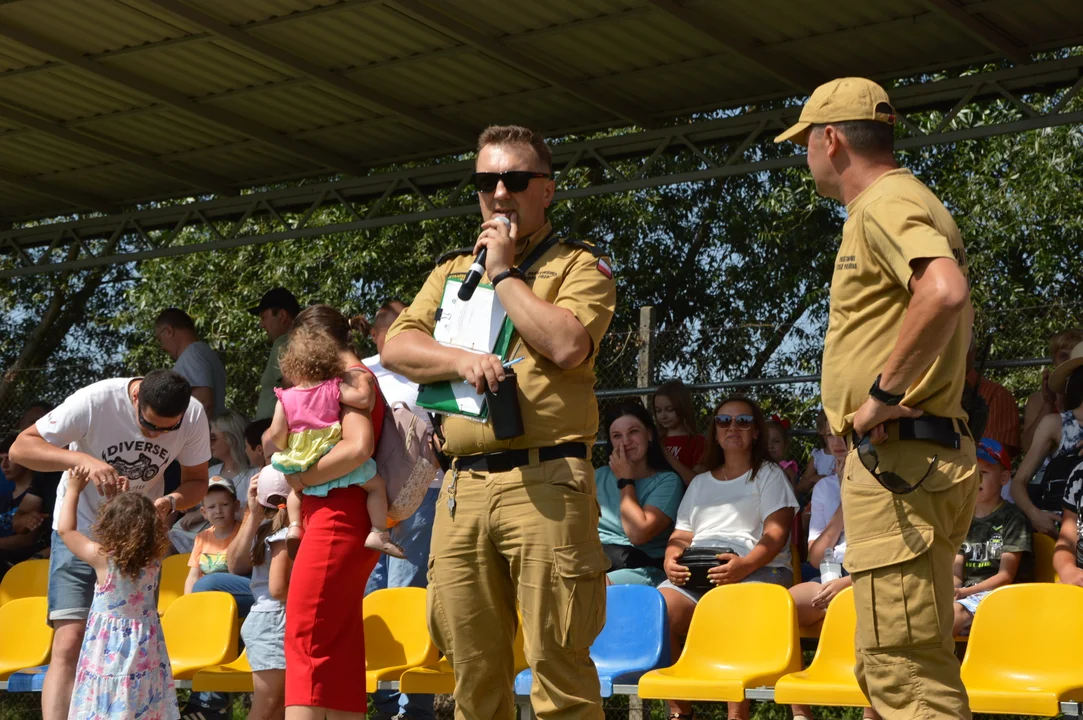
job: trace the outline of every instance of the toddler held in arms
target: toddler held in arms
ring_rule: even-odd
[[[292,386],[286,389],[276,388],[277,403],[271,425],[264,436],[264,442],[286,450],[272,454],[271,465],[284,474],[303,473],[343,439],[340,417],[344,405],[367,411],[375,406],[376,396],[373,392],[352,387],[342,382],[344,366],[335,343],[327,336],[302,327],[293,329],[280,361],[283,376]],[[318,485],[304,487],[304,494],[324,497],[332,490],[349,484],[362,484],[367,494],[367,510],[373,524],[364,546],[398,558],[405,558],[402,548],[391,541],[387,526],[388,499],[385,480],[377,473],[376,462],[370,458],[361,467],[362,471]],[[289,525],[286,541],[291,558],[295,556],[302,536],[301,497],[293,490],[287,501]]]

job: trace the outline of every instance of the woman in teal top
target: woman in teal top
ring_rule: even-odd
[[[655,586],[666,579],[662,566],[667,544],[683,493],[683,482],[666,461],[658,433],[650,414],[640,405],[628,403],[615,407],[607,414],[606,430],[610,443],[609,465],[595,470],[597,497],[600,507],[599,535],[612,566],[608,574],[609,584],[638,584]]]

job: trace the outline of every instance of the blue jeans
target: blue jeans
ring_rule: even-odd
[[[383,554],[369,577],[365,590],[366,595],[376,590],[397,587],[427,587],[427,569],[437,498],[439,494],[439,488],[430,488],[416,512],[408,519],[394,526],[390,531],[392,540],[403,548],[406,558],[401,560]],[[418,695],[408,696],[392,691],[378,691],[372,695],[377,715],[386,717],[402,714],[413,720],[434,720],[433,695]]]
[[[202,592],[219,591],[231,594],[237,603],[239,618],[244,619],[255,601],[251,593],[249,578],[228,573],[212,573],[199,579],[193,588],[193,592]],[[192,692],[189,702],[190,709],[202,708],[208,710],[218,710],[230,708],[232,700],[230,694],[217,692]]]

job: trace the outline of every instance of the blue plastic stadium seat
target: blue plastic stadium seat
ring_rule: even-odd
[[[589,652],[599,674],[602,697],[610,697],[613,693],[613,686],[620,684],[636,684],[645,672],[670,664],[667,617],[665,601],[659,591],[653,587],[637,585],[614,585],[607,588],[606,623]],[[515,691],[516,695],[530,695],[532,683],[532,670],[526,669],[515,678]]]
[[[9,676],[7,691],[10,693],[29,692],[41,693],[44,680],[48,665],[35,667],[29,668],[16,672]]]

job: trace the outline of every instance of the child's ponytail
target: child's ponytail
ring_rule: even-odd
[[[266,539],[289,525],[288,513],[286,509],[286,499],[278,495],[273,495],[267,500],[271,502],[278,502],[278,509],[259,506],[264,512],[264,519],[257,531],[251,551],[251,561],[254,566],[262,566],[266,560]]]

